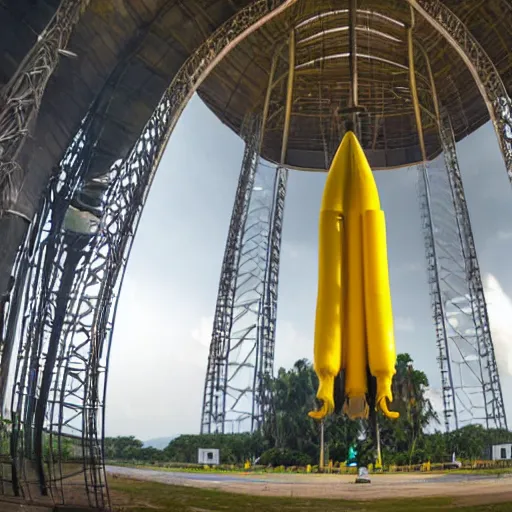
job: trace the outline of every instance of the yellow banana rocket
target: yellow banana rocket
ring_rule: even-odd
[[[373,174],[362,149],[354,133],[350,131],[345,135],[329,170],[322,200],[319,225],[319,271],[314,350],[314,367],[319,379],[317,397],[322,403],[321,409],[310,413],[313,418],[320,419],[334,411],[334,379],[343,369],[345,376],[344,392],[345,400],[343,410],[351,419],[368,417],[369,411],[367,400],[368,389],[367,368],[376,379],[377,387],[375,405],[390,418],[398,418],[398,413],[389,411],[387,403],[392,401],[391,379],[395,373],[396,356],[388,269],[385,220]]]

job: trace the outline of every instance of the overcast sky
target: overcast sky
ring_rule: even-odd
[[[143,440],[186,433],[198,433],[208,349],[222,259],[244,146],[237,136],[221,124],[196,96],[185,111],[168,146],[148,199],[134,245],[121,295],[113,342],[107,404],[107,435],[135,435]],[[512,417],[512,355],[508,350],[512,339],[512,305],[506,294],[512,295],[512,274],[509,261],[512,250],[512,193],[492,128],[488,124],[459,144],[459,155],[482,272],[489,284],[490,312],[509,423]],[[391,281],[398,352],[410,352],[417,367],[428,373],[437,407],[440,381],[426,272],[416,189],[416,170],[405,169],[375,173],[383,207],[386,213]],[[317,269],[317,221],[325,174],[294,172],[290,175],[286,204],[281,265],[275,367],[289,367],[299,358],[312,358]]]

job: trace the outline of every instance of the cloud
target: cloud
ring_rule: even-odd
[[[497,239],[501,241],[511,240],[512,238],[512,231],[509,231],[499,230],[496,235]]]
[[[200,318],[198,324],[195,328],[191,330],[191,336],[194,341],[196,341],[203,347],[209,348],[211,342],[213,321],[214,319],[213,315],[211,316],[205,316]]]
[[[430,387],[425,390],[425,398],[431,401],[433,407],[438,413],[442,413],[443,409],[443,402],[442,391],[440,388]]]
[[[406,273],[413,273],[418,272],[425,268],[425,264],[423,264],[420,262],[408,262],[400,267],[401,272]]]
[[[275,352],[275,361],[274,368],[276,373],[281,366],[287,369],[292,367],[295,362],[300,359],[307,359],[312,362],[313,356],[313,341],[312,337],[306,335],[297,330],[294,324],[287,320],[279,320],[277,326]]]
[[[199,429],[205,375],[212,322],[207,315],[198,314],[182,296],[176,297],[170,296],[165,288],[143,279],[133,279],[127,276],[120,301],[112,349],[107,398],[107,435],[136,435],[143,440],[155,437],[173,436],[182,433],[197,433]]]
[[[487,274],[484,279],[484,287],[491,330],[493,338],[494,348],[499,371],[503,375],[507,375],[512,376],[512,301],[509,296],[505,293],[497,279],[491,274]]]
[[[398,331],[409,332],[414,332],[416,328],[414,320],[410,317],[405,317],[397,316],[394,321],[395,325],[395,329]]]
[[[425,390],[425,398],[430,401],[435,412],[437,413],[439,422],[442,423],[443,421],[443,411],[444,407],[443,403],[442,390],[439,388],[430,387]],[[439,429],[439,423],[433,421],[426,430],[430,431],[434,431],[436,428]]]

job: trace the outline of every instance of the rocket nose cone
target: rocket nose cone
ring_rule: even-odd
[[[333,159],[330,170],[333,170],[339,172],[344,171],[356,163],[364,162],[367,163],[366,158],[355,133],[351,131],[347,131],[344,136]]]
[[[347,142],[357,142],[357,138],[354,132],[352,131],[347,131],[344,136],[343,140],[347,139]]]
[[[357,151],[362,150],[362,149],[355,133],[351,131],[348,131],[344,136],[341,144],[345,146],[348,151]]]

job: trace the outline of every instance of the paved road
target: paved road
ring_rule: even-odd
[[[267,474],[261,475],[226,473],[197,473],[162,471],[147,469],[107,466],[107,472],[130,478],[135,478],[173,484],[180,484],[197,482],[212,483],[243,483],[293,485],[311,485],[318,476],[311,474],[309,479],[306,475],[297,475]],[[417,473],[408,473],[403,475],[384,475],[372,476],[373,479],[378,479],[381,483],[385,479],[395,484],[408,485],[450,483],[457,483],[486,480],[494,481],[500,478],[512,477],[512,474],[504,476],[460,473],[453,472],[440,475],[431,475],[424,477]]]
[[[106,467],[108,473],[115,474],[130,478],[141,478],[160,481],[164,480],[170,483],[176,483],[177,479],[181,483],[185,481],[210,482],[215,483],[225,482],[244,483],[268,483],[270,479],[260,478],[256,476],[247,476],[243,474],[229,473],[194,473],[182,472],[162,471],[147,469],[134,468],[111,466]],[[296,481],[291,481],[272,479],[272,483],[285,484],[296,484]]]

